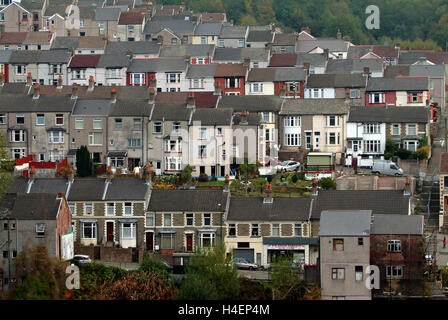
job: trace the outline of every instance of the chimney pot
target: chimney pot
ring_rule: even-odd
[[[28,86],[32,86],[32,79],[31,72],[28,72],[27,77],[27,84]]]
[[[116,102],[117,92],[116,93],[116,89],[117,88],[113,87],[111,89],[111,100],[112,98],[113,102]]]
[[[57,81],[57,88],[60,89],[64,86],[63,85],[62,77],[60,74]]]
[[[78,88],[77,83],[73,83],[72,92],[72,97],[70,98],[75,99],[77,98],[77,96]]]
[[[5,77],[3,73],[0,73],[0,86],[3,86],[5,82]]]
[[[187,102],[187,108],[195,108],[195,99],[194,92],[190,92],[188,93]]]
[[[89,76],[89,81],[88,90],[91,91],[94,89],[94,78],[93,76]]]
[[[272,193],[272,187],[270,183],[267,183],[266,186],[266,195],[263,202],[266,203],[271,203],[273,202]]]
[[[38,83],[36,83],[33,89],[33,99],[39,99],[40,95],[40,88]]]

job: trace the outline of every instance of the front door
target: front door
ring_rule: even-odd
[[[186,237],[186,250],[189,251],[193,251],[193,235],[191,234],[187,234]]]
[[[216,176],[216,166],[211,166],[211,176]]]
[[[107,242],[113,242],[114,240],[114,223],[112,222],[107,222]]]
[[[315,137],[315,149],[319,149],[320,147],[320,132],[316,132],[314,133]]]
[[[154,249],[154,241],[153,232],[147,232],[146,235],[146,247],[147,251],[153,251]]]

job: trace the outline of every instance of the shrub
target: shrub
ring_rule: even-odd
[[[187,183],[191,181],[191,179],[192,167],[189,165],[187,165],[183,170],[181,174],[181,180],[183,183]]]
[[[201,173],[199,176],[199,182],[208,182],[208,175],[205,173]]]
[[[332,190],[336,189],[336,183],[332,178],[328,177],[324,178],[322,178],[319,183],[322,189],[327,190]]]
[[[401,148],[397,150],[397,154],[399,158],[404,160],[413,158],[412,157],[412,153],[414,152],[404,149],[405,148]]]
[[[421,147],[416,151],[416,157],[420,160],[427,159],[429,155],[429,146],[427,145],[425,145]]]
[[[272,175],[268,175],[266,178],[269,183],[271,183],[273,179],[273,176]]]
[[[291,178],[291,180],[294,184],[297,183],[297,182],[299,179],[298,175],[296,174],[294,174]]]

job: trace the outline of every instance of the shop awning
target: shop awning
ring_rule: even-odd
[[[127,151],[110,151],[109,153],[108,151],[107,157],[126,157],[127,155]]]
[[[277,246],[281,245],[285,246],[292,245],[318,245],[319,240],[316,238],[293,237],[264,237],[263,240],[263,245],[272,245]]]

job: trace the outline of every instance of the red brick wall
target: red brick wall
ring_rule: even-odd
[[[59,257],[61,254],[61,248],[60,243],[61,239],[61,235],[67,233],[69,229],[71,226],[71,221],[72,223],[71,216],[72,218],[67,202],[63,196],[56,221],[57,235],[57,242],[58,246],[57,250]]]

